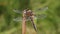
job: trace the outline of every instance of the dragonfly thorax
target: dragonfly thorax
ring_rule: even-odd
[[[26,16],[32,16],[33,14],[31,10],[27,10],[29,11],[26,11]]]

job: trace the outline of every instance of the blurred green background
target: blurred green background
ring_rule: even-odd
[[[22,23],[23,22],[17,22],[13,21],[13,18],[18,16],[22,16],[20,14],[16,14],[13,10],[14,9],[18,9],[22,11],[23,10],[26,8],[28,8],[34,11],[35,13],[36,11],[36,15],[40,14],[38,13],[43,14],[47,15],[45,19],[38,19],[40,18],[36,19],[35,18],[35,22],[37,27],[37,34],[60,34],[60,0],[0,0],[0,34],[23,34],[21,33],[22,31],[22,27],[21,29],[22,25],[21,27]],[[27,34],[36,34],[36,33],[32,26],[30,25],[32,24],[27,22]],[[44,6],[48,6],[48,10],[40,12],[38,9],[41,8],[46,7]]]

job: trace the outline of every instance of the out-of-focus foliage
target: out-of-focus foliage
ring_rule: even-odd
[[[23,10],[26,8],[32,9],[35,13],[36,12],[37,17],[38,15],[39,14],[45,14],[46,16],[46,18],[42,19],[43,18],[39,18],[35,20],[35,23],[37,27],[37,32],[35,32],[34,28],[33,30],[33,25],[32,27],[30,21],[29,21],[25,24],[27,24],[27,34],[37,34],[35,33],[40,34],[60,34],[60,0],[0,0],[0,34],[23,34],[20,32],[22,32],[22,28],[20,27],[22,27],[22,23],[21,22],[17,22],[13,21],[14,16],[15,17],[22,16],[19,14],[17,14],[13,12],[13,9],[18,9],[22,11]],[[48,8],[48,10],[44,11],[37,10],[40,8],[46,7],[45,6],[49,7]]]

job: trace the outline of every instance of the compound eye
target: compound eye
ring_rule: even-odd
[[[31,10],[27,11],[30,12],[31,12]]]

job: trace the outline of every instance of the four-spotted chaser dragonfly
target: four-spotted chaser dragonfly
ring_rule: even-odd
[[[37,31],[37,29],[36,29],[36,25],[34,24],[34,21],[33,18],[35,19],[39,19],[39,18],[46,18],[46,15],[45,14],[37,14],[36,12],[40,13],[40,11],[46,11],[48,9],[48,7],[40,8],[34,12],[34,11],[32,12],[32,10],[29,9],[28,10],[26,9],[26,10],[24,10],[25,12],[24,13],[25,13],[26,17],[27,20],[26,21],[30,20],[35,30]],[[16,22],[22,21],[22,19],[23,17],[19,15],[20,16],[14,17],[13,21],[16,21]],[[23,12],[19,10],[16,9],[13,9],[14,12],[18,14],[23,14]],[[31,17],[34,16],[34,17]],[[38,10],[40,10],[38,11]],[[34,14],[34,15],[33,15]]]

